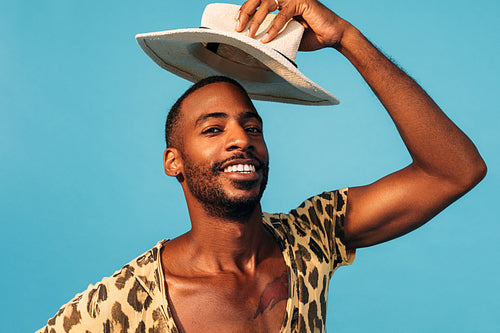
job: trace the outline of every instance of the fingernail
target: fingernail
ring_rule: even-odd
[[[260,41],[263,43],[266,43],[268,38],[269,38],[269,34],[267,32],[261,39]]]

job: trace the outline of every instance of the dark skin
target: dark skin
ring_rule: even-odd
[[[240,90],[228,83],[214,83],[200,89],[188,97],[182,105],[182,151],[171,147],[165,151],[165,170],[168,175],[179,177],[185,195],[192,225],[189,232],[167,243],[162,252],[162,261],[170,304],[179,328],[187,332],[209,331],[220,332],[278,332],[286,309],[285,291],[286,285],[274,282],[283,277],[285,266],[280,249],[267,230],[262,226],[260,204],[247,216],[236,219],[222,216],[214,217],[192,193],[185,182],[186,158],[202,168],[222,160],[238,152],[252,151],[259,159],[268,160],[267,149],[256,117],[248,117],[249,113],[256,112]],[[422,88],[381,53],[352,25],[315,0],[279,0],[281,10],[263,42],[271,40],[288,20],[294,17],[307,27],[300,48],[308,51],[324,48],[334,48],[346,57],[360,73],[378,97],[393,120],[412,158],[410,165],[369,185],[350,188],[345,225],[345,243],[350,248],[366,247],[393,239],[418,228],[477,184],[485,175],[486,167],[475,146],[455,124],[447,117]],[[255,197],[262,179],[262,170],[248,173],[218,173],[215,180],[229,197],[242,199]],[[243,4],[235,29],[239,31],[250,22],[249,34],[252,38],[266,13],[276,10],[275,0],[249,0]],[[255,186],[243,189],[236,184],[245,180],[254,180]],[[273,307],[261,307],[261,299],[277,299]],[[197,120],[205,114],[224,113],[224,117],[207,117],[201,122]],[[216,126],[209,136],[205,130]]]

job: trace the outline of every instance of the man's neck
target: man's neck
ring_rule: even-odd
[[[196,254],[192,263],[211,272],[228,271],[246,273],[251,273],[255,268],[265,257],[272,245],[272,237],[262,224],[262,211],[259,203],[250,215],[236,219],[231,217],[225,217],[221,216],[215,217],[203,209],[190,209],[190,214],[192,229],[184,235],[186,244]]]

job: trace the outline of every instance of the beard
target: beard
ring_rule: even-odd
[[[206,212],[214,217],[227,218],[236,220],[240,220],[250,216],[259,204],[267,183],[269,168],[268,161],[264,162],[258,159],[251,153],[245,153],[236,155],[221,162],[217,162],[211,166],[194,165],[188,158],[184,157],[184,170],[186,183],[190,191],[197,200],[201,202]],[[218,178],[220,173],[222,173],[221,166],[228,161],[236,159],[247,159],[249,158],[257,160],[262,171],[262,177],[258,193],[250,196],[232,197],[225,191]],[[238,180],[232,180],[232,185],[241,190],[250,190],[256,186],[259,180],[246,181]]]

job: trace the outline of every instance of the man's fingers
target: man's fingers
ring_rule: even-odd
[[[254,38],[260,26],[265,19],[268,13],[273,11],[278,8],[277,2],[269,0],[266,1],[262,0],[247,0],[241,7],[236,18],[237,21],[235,31],[242,32],[251,19],[247,35],[252,38]],[[286,6],[280,10],[275,19],[272,25],[265,35],[261,40],[262,42],[266,43],[274,39],[285,25],[292,19],[294,14],[295,14],[293,6]]]
[[[254,38],[258,30],[258,29],[266,17],[269,12],[269,7],[268,9],[267,5],[261,5],[259,8],[255,13],[251,21],[248,32],[248,37]]]
[[[236,26],[235,29],[237,32],[241,32],[243,30],[250,19],[255,13],[257,8],[261,1],[257,0],[250,0],[241,5],[241,6],[235,18],[236,22]]]
[[[269,29],[266,34],[261,40],[261,42],[266,43],[270,41],[276,37],[281,30],[286,24],[286,23],[292,19],[293,15],[293,11],[288,8],[283,8],[277,15],[272,25]]]

